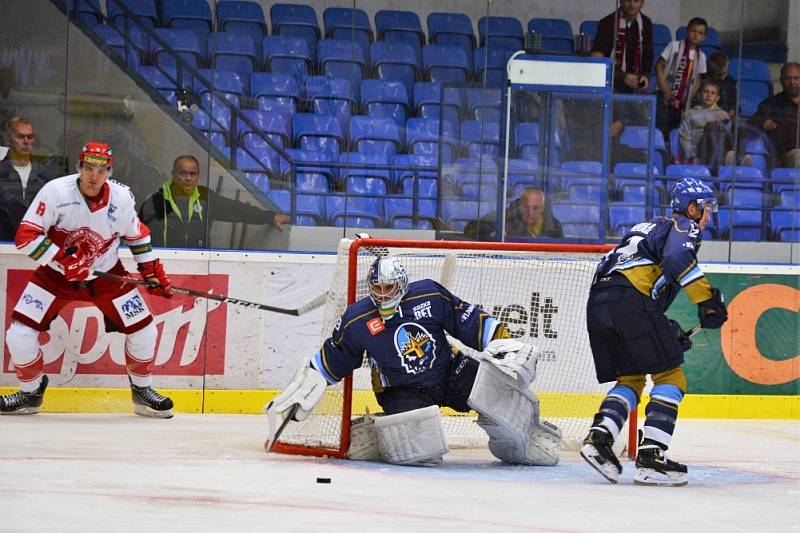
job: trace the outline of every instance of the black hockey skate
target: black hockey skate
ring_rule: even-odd
[[[656,442],[645,440],[641,445],[638,452],[636,463],[637,470],[634,479],[635,484],[658,486],[685,486],[688,482],[687,466],[667,458],[665,451]]]
[[[134,412],[139,415],[143,416],[161,418],[173,418],[173,411],[172,413],[173,403],[171,399],[160,394],[151,387],[138,387],[131,383],[132,399],[134,406]]]
[[[9,415],[20,415],[35,414],[40,412],[44,393],[49,381],[47,375],[43,375],[41,383],[38,389],[34,392],[28,393],[21,390],[9,395],[0,396],[0,414]]]
[[[614,441],[610,433],[598,424],[602,421],[602,415],[596,414],[593,425],[583,443],[580,453],[584,460],[589,464],[611,483],[617,483],[620,475],[622,471],[622,467],[612,448]]]

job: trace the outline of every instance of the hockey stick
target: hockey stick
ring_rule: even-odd
[[[326,293],[321,294],[311,301],[298,308],[290,309],[251,302],[227,296],[217,295],[212,293],[204,292],[176,286],[172,286],[172,291],[176,293],[189,295],[196,297],[209,299],[225,303],[234,304],[256,309],[295,316],[299,316],[325,304],[327,297]],[[158,284],[142,279],[136,279],[99,271],[93,271],[92,274],[100,278],[117,281],[128,284],[150,287],[157,287]]]
[[[683,332],[687,335],[686,336],[690,338],[700,331],[702,328],[700,324],[696,324],[691,328],[687,331]]]
[[[299,404],[293,404],[286,412],[283,416],[280,426],[270,435],[268,437],[266,444],[266,451],[270,453],[273,449],[283,431],[287,426],[289,422],[293,421],[294,416],[299,408]],[[273,411],[269,411],[269,405],[267,411],[269,425],[271,430],[274,426],[275,428],[276,415]]]

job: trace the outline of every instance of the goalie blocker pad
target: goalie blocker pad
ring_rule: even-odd
[[[322,398],[328,385],[326,379],[315,369],[310,364],[309,359],[304,359],[298,367],[294,376],[283,392],[266,406],[264,410],[268,416],[269,432],[266,445],[269,451],[290,420],[303,421],[319,402]]]
[[[446,441],[439,406],[433,405],[427,407],[397,414],[374,417],[372,426],[380,460],[391,464],[408,465],[431,465],[441,462],[443,455],[449,451]],[[369,444],[361,440],[356,441],[351,437],[350,457],[360,456],[373,461],[374,455]],[[369,437],[369,430],[353,433],[360,438]]]
[[[495,457],[506,463],[551,466],[557,464],[560,454],[561,430],[548,422],[539,422],[539,400],[530,390],[518,388],[516,380],[488,361],[481,361],[467,405],[479,413],[477,422],[489,436],[489,449]]]

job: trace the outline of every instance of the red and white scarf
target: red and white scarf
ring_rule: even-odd
[[[642,41],[643,23],[641,13],[637,14],[635,21],[638,29],[638,33],[635,50],[633,51],[632,64],[628,68],[626,56],[627,33],[632,24],[623,16],[620,10],[617,16],[617,28],[615,46],[615,69],[628,73],[638,74],[640,73],[642,58]]]
[[[692,48],[685,39],[681,44],[678,51],[678,60],[675,65],[674,76],[672,82],[672,92],[673,100],[677,106],[687,101],[688,97],[687,92],[691,82],[694,62],[690,54]]]

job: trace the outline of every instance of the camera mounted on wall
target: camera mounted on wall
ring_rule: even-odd
[[[182,121],[186,123],[191,123],[193,119],[193,114],[198,108],[191,91],[185,88],[178,88],[176,92],[177,100],[177,112]]]

